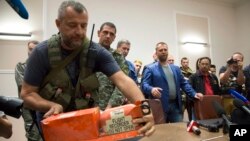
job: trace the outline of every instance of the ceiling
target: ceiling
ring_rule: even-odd
[[[221,1],[222,2],[231,4],[237,6],[242,4],[247,0],[213,0],[216,1]]]
[[[233,7],[237,7],[247,2],[249,2],[249,0],[198,0],[200,1],[212,3],[217,4],[221,4]]]

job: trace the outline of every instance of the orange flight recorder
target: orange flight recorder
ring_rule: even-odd
[[[132,123],[132,119],[138,118],[144,116],[142,115],[150,114],[150,107],[147,101],[139,101],[134,104],[129,104],[109,109],[105,110],[106,111],[101,112],[98,107],[84,110],[73,111],[52,116],[43,120],[42,125],[43,133],[45,141],[105,141],[113,141],[120,140],[128,138],[138,137],[139,135],[137,131],[142,125],[137,126]]]

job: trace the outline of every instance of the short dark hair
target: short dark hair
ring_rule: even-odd
[[[111,22],[106,22],[102,24],[100,28],[100,30],[101,32],[106,24],[108,26],[115,29],[115,34],[117,31],[115,24]]]
[[[130,46],[131,45],[130,41],[126,39],[121,39],[123,40],[119,40],[117,44],[117,48],[119,48],[122,44],[126,44]]]
[[[216,68],[216,65],[212,64],[211,63],[210,68]]]
[[[183,57],[181,60],[181,62],[184,60],[188,60],[188,58],[187,57]]]
[[[64,15],[67,7],[72,7],[76,12],[81,13],[84,11],[86,11],[87,14],[87,10],[84,5],[79,2],[72,0],[65,0],[67,1],[63,1],[60,6],[58,10],[58,19],[64,18],[63,17]]]
[[[35,40],[32,40],[28,42],[28,45],[32,43],[36,45],[39,44],[39,41]]]
[[[205,59],[209,60],[209,65],[211,65],[211,59],[208,57],[200,57],[202,58],[198,58],[196,62],[196,69],[197,71],[199,69],[199,65],[201,61]]]
[[[158,42],[156,45],[155,50],[157,50],[159,44],[160,45],[164,45],[168,46],[167,43],[163,42]]]

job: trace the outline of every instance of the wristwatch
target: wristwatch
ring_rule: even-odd
[[[0,117],[4,117],[5,115],[6,114],[2,111],[0,111]]]

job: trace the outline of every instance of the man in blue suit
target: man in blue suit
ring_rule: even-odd
[[[152,64],[148,66],[145,70],[143,77],[142,86],[142,90],[149,98],[160,99],[162,103],[162,106],[164,111],[166,122],[179,122],[183,120],[183,114],[181,109],[182,105],[180,89],[181,88],[190,98],[202,100],[203,96],[204,95],[200,93],[196,93],[187,80],[185,80],[183,76],[179,67],[172,64],[168,64],[167,62],[168,52],[168,46],[167,44],[163,42],[159,42],[156,46],[156,54],[158,58],[158,62]]]

